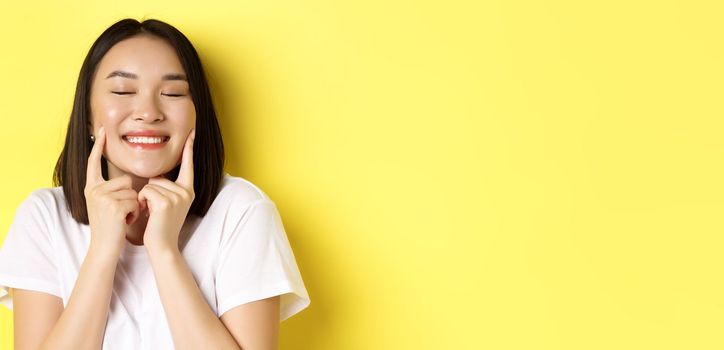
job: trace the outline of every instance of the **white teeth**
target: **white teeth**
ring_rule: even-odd
[[[153,137],[131,136],[127,136],[125,137],[130,143],[149,144],[156,144],[161,143],[164,141],[164,137]]]

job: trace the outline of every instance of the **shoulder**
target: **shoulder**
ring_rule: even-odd
[[[33,235],[39,237],[38,235],[49,235],[59,223],[67,221],[64,215],[69,217],[69,213],[67,213],[62,187],[57,187],[53,188],[42,188],[34,190],[25,197],[18,206],[15,212],[10,231],[19,230],[29,235]]]
[[[49,216],[53,213],[62,213],[65,208],[65,198],[62,187],[53,187],[49,188],[42,188],[34,190],[21,202],[18,208],[18,211],[29,211],[35,214],[41,214],[44,216]]]
[[[224,206],[230,205],[234,207],[247,207],[255,203],[262,201],[273,203],[271,199],[260,187],[248,180],[241,177],[233,176],[227,173],[226,173],[224,177],[218,194],[215,203]]]
[[[222,223],[224,227],[221,241],[223,242],[229,239],[236,227],[253,213],[255,208],[273,208],[272,213],[276,207],[274,203],[270,198],[260,187],[248,180],[240,177],[232,176],[227,173],[224,177],[222,184],[217,196],[208,211],[204,218],[205,221],[217,222]]]

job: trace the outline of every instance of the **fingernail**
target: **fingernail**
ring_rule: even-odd
[[[101,126],[98,131],[100,136],[101,133],[104,133],[104,126]]]

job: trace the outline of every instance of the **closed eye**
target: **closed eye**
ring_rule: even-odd
[[[118,95],[129,95],[135,93],[133,92],[115,91],[111,91],[111,93]],[[187,96],[184,94],[162,94],[162,95],[170,97],[176,97]]]

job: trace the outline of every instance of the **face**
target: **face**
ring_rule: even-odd
[[[149,178],[165,174],[180,163],[184,144],[191,130],[195,127],[196,115],[185,73],[173,47],[162,39],[144,34],[126,39],[114,45],[100,61],[92,81],[90,103],[93,135],[97,135],[97,130],[104,125],[106,136],[104,155],[108,162],[108,171],[111,178],[124,174],[138,177]]]

